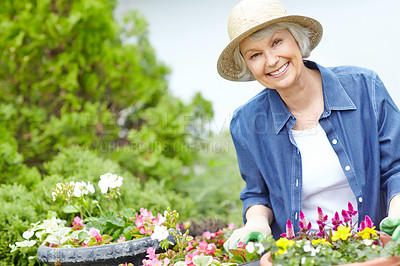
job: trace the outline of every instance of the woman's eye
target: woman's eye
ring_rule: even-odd
[[[281,43],[281,40],[279,39],[277,39],[273,41],[273,46],[275,46]]]
[[[254,53],[256,54],[252,54],[250,58],[252,59],[257,57],[261,54],[259,53]]]

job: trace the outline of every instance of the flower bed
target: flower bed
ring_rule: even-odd
[[[54,213],[49,213],[48,219],[34,223],[30,229],[23,233],[24,241],[10,245],[12,252],[18,249],[40,245],[36,258],[45,263],[52,263],[60,262],[64,265],[117,265],[165,265],[188,266],[201,265],[246,265],[251,266],[256,264],[269,265],[273,262],[277,265],[332,265],[366,261],[379,258],[400,261],[400,241],[390,241],[384,246],[382,242],[383,236],[381,232],[377,232],[370,218],[366,216],[357,229],[352,219],[357,213],[349,202],[348,209],[341,212],[341,217],[337,212],[331,220],[333,225],[328,225],[328,217],[318,208],[318,232],[311,232],[311,225],[300,211],[300,232],[294,233],[291,221],[287,222],[286,231],[281,238],[275,241],[272,236],[258,237],[259,243],[250,242],[246,243],[239,242],[236,249],[232,249],[227,252],[223,249],[223,244],[230,236],[234,228],[233,224],[214,232],[205,231],[199,236],[189,236],[190,225],[178,224],[179,215],[177,211],[168,209],[162,214],[153,215],[151,211],[141,208],[139,212],[131,209],[127,209],[117,214],[112,212],[104,212],[98,217],[92,217],[89,211],[87,198],[96,191],[91,183],[71,182],[57,185],[52,194],[54,200],[61,199],[67,201],[68,205],[63,211],[72,211],[80,213],[69,226]],[[110,199],[120,198],[119,189],[122,185],[122,177],[108,173],[100,177],[99,187],[103,195]],[[267,254],[258,261],[263,253]]]
[[[288,220],[286,228],[286,233],[282,234],[281,238],[275,241],[272,236],[268,236],[261,241],[261,245],[255,245],[249,242],[246,248],[248,252],[260,254],[266,252],[268,253],[262,259],[261,265],[272,265],[272,261],[277,265],[332,265],[347,264],[357,262],[371,261],[378,258],[378,262],[387,260],[400,262],[400,258],[392,257],[395,256],[400,257],[400,241],[395,242],[386,240],[388,237],[385,233],[376,231],[374,225],[368,216],[360,223],[360,227],[356,228],[356,223],[352,223],[352,217],[357,213],[349,203],[348,210],[342,210],[342,220],[337,212],[332,220],[332,227],[327,225],[328,218],[319,207],[318,211],[319,217],[317,221],[319,228],[319,232],[310,232],[311,226],[302,213],[300,217],[300,232],[294,235],[292,223]]]

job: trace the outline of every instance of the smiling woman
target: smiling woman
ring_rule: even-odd
[[[245,81],[256,80],[266,88],[248,102],[236,110],[231,121],[230,130],[235,145],[240,172],[246,184],[240,196],[243,203],[243,215],[245,226],[235,231],[225,245],[227,250],[246,238],[251,233],[257,231],[265,235],[272,234],[276,239],[285,231],[287,219],[293,220],[298,232],[299,212],[311,218],[318,206],[326,210],[327,216],[333,217],[336,209],[343,209],[350,201],[361,217],[368,215],[376,225],[387,215],[385,210],[389,209],[389,217],[400,216],[400,153],[392,148],[400,146],[400,113],[377,74],[370,70],[354,66],[326,68],[314,62],[305,59],[318,44],[322,36],[322,25],[317,21],[309,17],[288,14],[283,5],[277,0],[242,0],[232,11],[228,20],[228,30],[231,41],[222,52],[217,63],[219,73],[223,78],[233,81]],[[318,230],[318,225],[314,224],[311,230]]]

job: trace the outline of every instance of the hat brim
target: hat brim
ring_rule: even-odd
[[[246,30],[231,41],[222,52],[218,60],[217,65],[217,69],[220,76],[228,80],[235,81],[251,81],[255,79],[251,77],[240,77],[241,70],[239,66],[237,66],[233,58],[234,51],[241,41],[248,37],[253,33],[263,28],[279,22],[291,22],[296,23],[302,26],[307,28],[311,31],[310,38],[310,50],[312,50],[317,46],[320,41],[322,37],[323,29],[321,24],[316,20],[309,17],[297,15],[285,15],[272,19]]]

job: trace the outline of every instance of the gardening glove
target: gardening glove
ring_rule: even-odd
[[[259,239],[260,234],[264,237],[267,235],[271,234],[271,230],[269,225],[268,220],[265,216],[253,216],[247,220],[245,226],[241,228],[234,231],[231,236],[224,244],[224,248],[228,253],[230,249],[235,249],[240,241],[242,241],[246,243],[245,240],[248,242],[252,240]]]
[[[400,238],[400,217],[393,217],[391,218],[387,217],[383,219],[380,224],[380,230],[392,236],[392,240],[396,241],[396,240]]]

